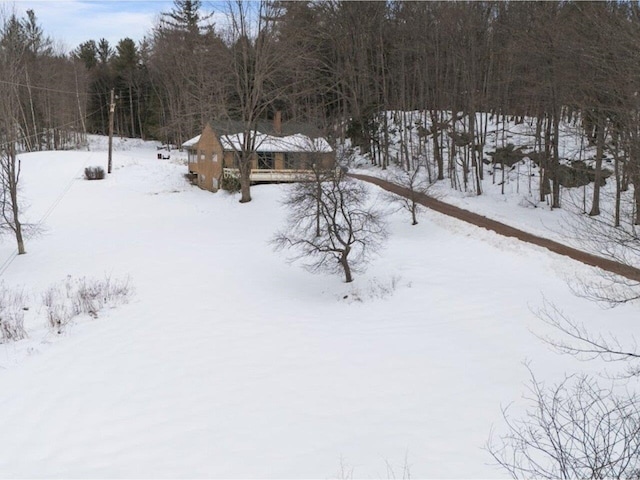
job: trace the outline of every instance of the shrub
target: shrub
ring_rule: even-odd
[[[0,285],[0,343],[5,343],[11,341],[17,341],[27,337],[26,331],[24,327],[24,311],[26,299],[23,291],[12,291]]]
[[[100,180],[105,178],[105,172],[103,168],[98,166],[94,167],[86,167],[84,171],[85,177],[88,180]]]
[[[56,285],[49,288],[43,295],[43,303],[46,309],[47,319],[49,327],[56,331],[58,334],[62,333],[62,329],[68,324],[73,317],[72,311],[68,304],[68,289],[66,293],[65,290],[58,285]]]
[[[131,286],[128,279],[114,279],[107,277],[101,280],[84,278],[74,279],[70,277],[65,281],[49,288],[43,295],[43,303],[46,308],[48,325],[58,333],[62,333],[63,328],[75,317],[83,314],[87,314],[94,318],[98,318],[98,312],[106,306],[111,306],[124,303],[132,292]]]
[[[185,179],[192,185],[197,186],[197,174],[188,172],[184,174]]]
[[[240,192],[241,187],[239,178],[235,176],[230,175],[228,176],[223,176],[221,183],[221,187],[222,189],[232,193]]]

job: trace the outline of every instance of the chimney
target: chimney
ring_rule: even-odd
[[[274,131],[277,135],[281,135],[282,133],[282,114],[280,110],[276,110],[273,121],[273,127]]]

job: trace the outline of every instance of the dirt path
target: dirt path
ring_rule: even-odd
[[[495,232],[504,236],[517,238],[522,241],[543,247],[555,253],[567,256],[582,263],[592,266],[620,275],[636,282],[640,282],[640,270],[632,267],[575,249],[554,241],[531,234],[502,223],[440,201],[423,194],[419,194],[418,199],[419,203],[433,210],[469,223]],[[382,179],[365,175],[349,173],[349,176],[377,185],[386,190],[402,196],[408,196],[410,190]]]

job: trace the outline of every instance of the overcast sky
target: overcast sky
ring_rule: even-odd
[[[46,34],[64,45],[67,51],[88,40],[106,38],[114,47],[120,39],[128,37],[138,42],[149,32],[161,12],[169,12],[173,5],[173,0],[131,0],[127,1],[105,0],[20,0],[10,1],[0,0],[5,10],[14,9],[21,16],[29,9],[33,9],[39,22]]]

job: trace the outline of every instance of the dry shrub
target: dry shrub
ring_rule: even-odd
[[[64,281],[49,288],[43,296],[43,303],[47,310],[48,325],[58,333],[75,317],[85,314],[97,319],[99,311],[108,306],[113,306],[125,303],[133,291],[128,278],[122,279],[114,279],[108,276],[103,279],[95,279],[83,277],[76,279],[69,277]]]
[[[56,331],[57,333],[61,333],[64,326],[68,324],[73,317],[72,309],[69,304],[68,290],[62,285],[54,285],[45,291],[43,295],[43,303],[46,309],[47,319],[49,327]]]
[[[4,343],[21,340],[28,336],[24,327],[24,314],[26,301],[26,297],[23,290],[11,290],[2,285],[0,288],[0,343]]]

